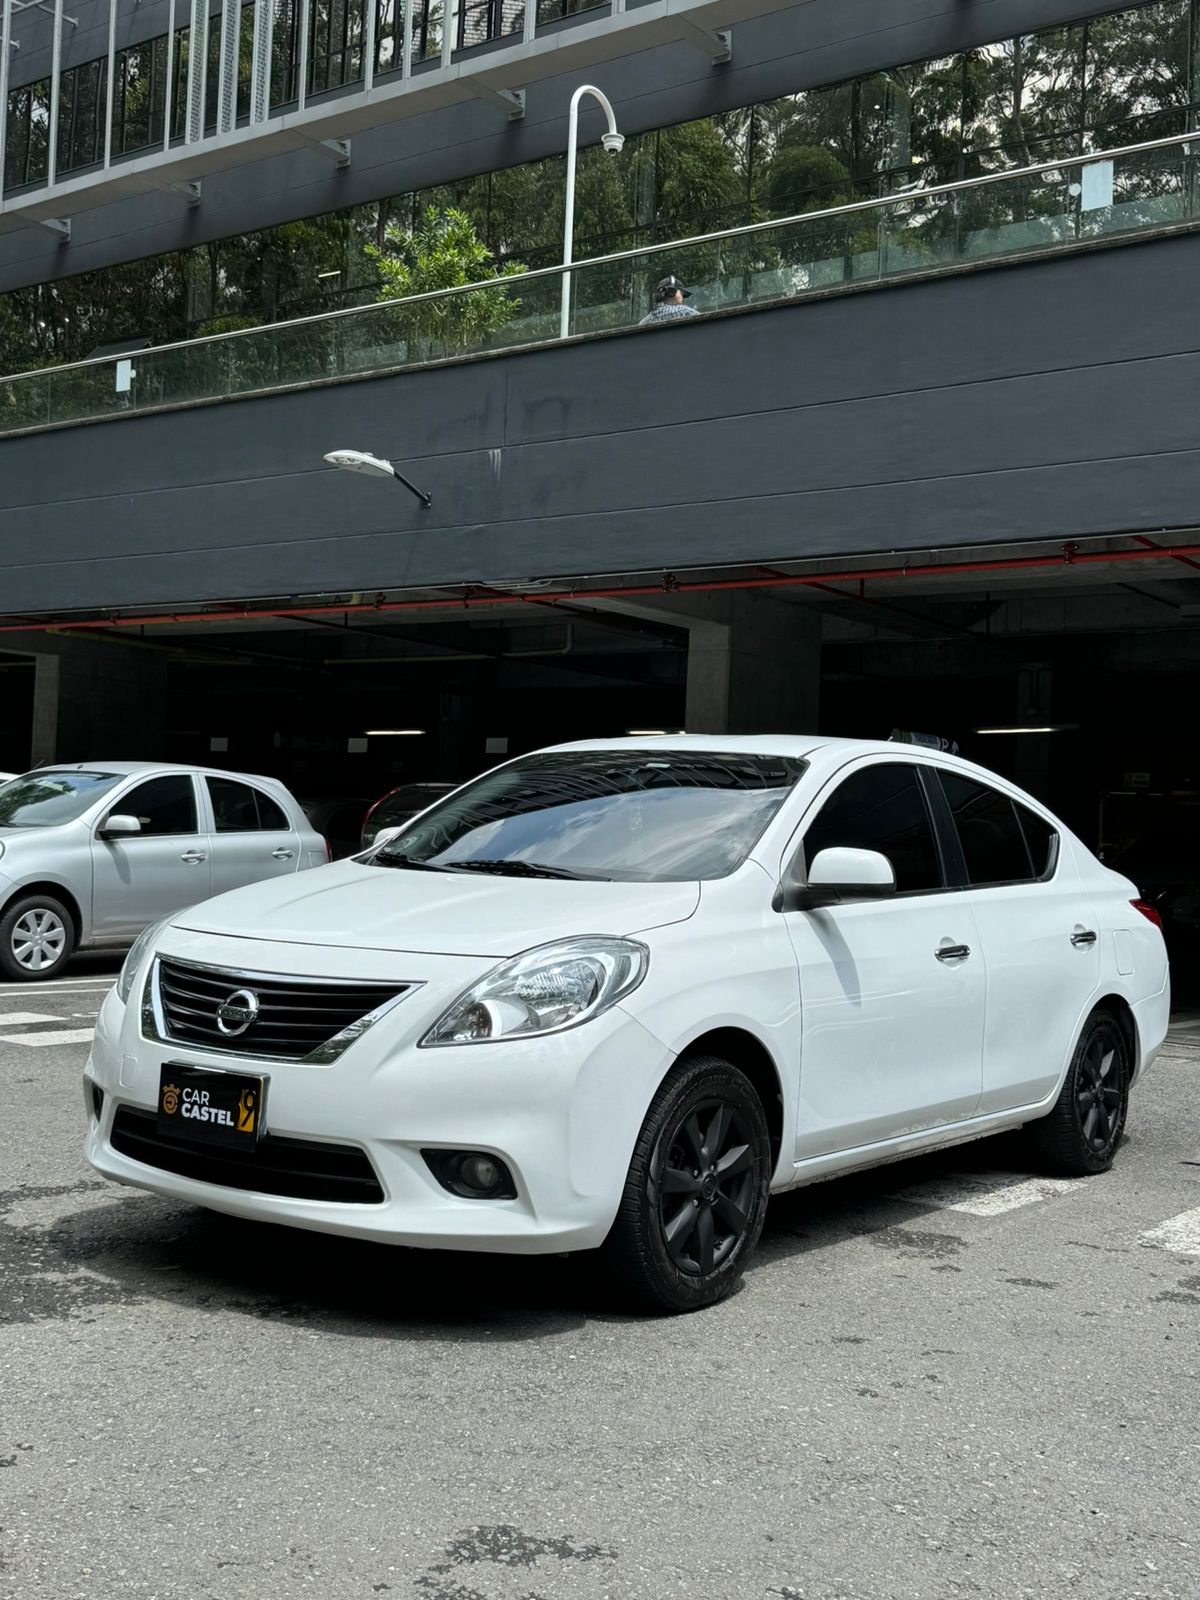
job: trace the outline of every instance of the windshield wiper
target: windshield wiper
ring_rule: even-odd
[[[421,870],[435,872],[450,872],[453,868],[415,859],[406,855],[390,853],[385,850],[376,855],[370,864],[404,869]]]
[[[511,859],[471,859],[454,862],[450,870],[463,871],[477,871],[501,875],[574,880],[597,879],[601,881],[612,881],[592,874],[583,874],[538,863]]]

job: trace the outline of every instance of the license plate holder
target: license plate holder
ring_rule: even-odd
[[[268,1076],[197,1067],[180,1062],[166,1062],[161,1066],[155,1129],[160,1136],[186,1143],[249,1152],[255,1149],[263,1126]]]

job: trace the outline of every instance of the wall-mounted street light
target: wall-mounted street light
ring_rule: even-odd
[[[406,477],[398,471],[391,461],[363,451],[342,449],[326,453],[323,459],[332,466],[345,470],[383,478],[391,478],[407,489],[428,509],[432,504],[432,497],[419,489]]]
[[[581,99],[586,95],[592,96],[601,106],[607,119],[607,130],[602,136],[603,148],[612,156],[618,155],[623,148],[624,137],[617,129],[614,111],[608,99],[602,91],[590,85],[583,85],[575,90],[570,103],[567,158],[563,261],[564,267],[569,267],[573,257],[573,233],[579,108]],[[560,338],[568,338],[570,313],[570,272],[564,271],[562,281],[560,316]]]

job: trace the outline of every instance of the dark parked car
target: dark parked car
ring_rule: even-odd
[[[301,805],[313,828],[324,836],[329,846],[331,859],[341,859],[354,853],[361,847],[360,837],[364,815],[373,804],[369,799],[341,797],[300,801]]]
[[[380,829],[401,827],[412,817],[458,787],[458,784],[446,782],[422,782],[398,786],[387,793],[369,809],[361,826],[361,847],[365,848],[373,844]]]

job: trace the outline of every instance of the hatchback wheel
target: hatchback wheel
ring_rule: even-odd
[[[51,978],[61,970],[73,951],[75,942],[74,922],[64,905],[49,896],[36,895],[17,900],[0,918],[0,974],[12,980],[39,981]]]
[[[1129,1049],[1124,1035],[1111,1013],[1095,1012],[1085,1024],[1054,1111],[1027,1129],[1034,1152],[1048,1169],[1067,1175],[1089,1175],[1103,1172],[1111,1166],[1124,1128],[1128,1109],[1130,1066]]]
[[[647,1114],[632,1159],[616,1221],[603,1250],[622,1289],[645,1308],[669,1313],[697,1309],[722,1300],[735,1286],[760,1235],[765,1214],[771,1166],[769,1132],[760,1099],[748,1079],[735,1066],[716,1057],[694,1056],[679,1062],[661,1086]]]

